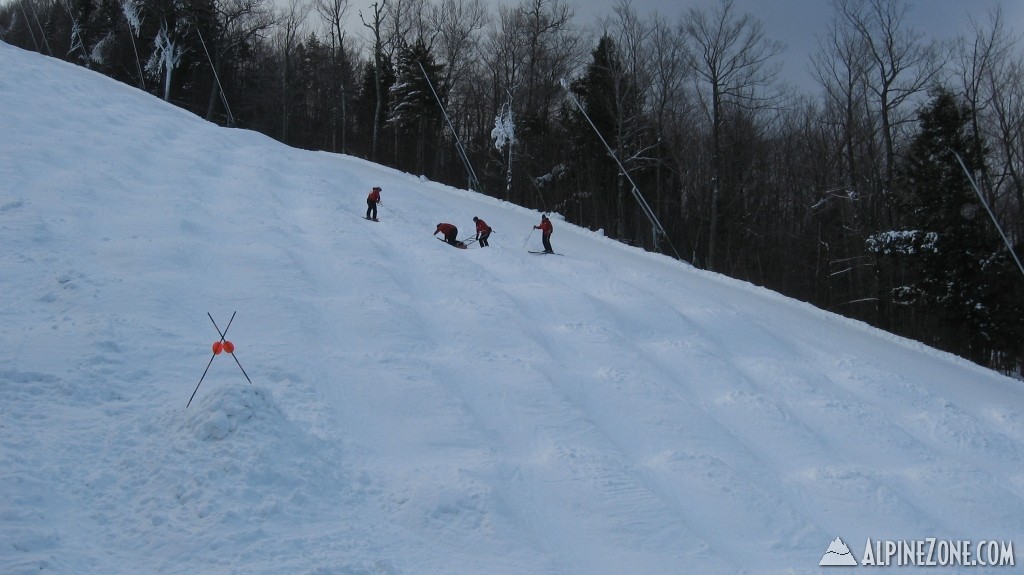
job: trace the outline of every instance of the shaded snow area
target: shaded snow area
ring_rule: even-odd
[[[250,131],[216,127],[153,97],[87,70],[0,44],[0,495],[0,573],[119,574],[656,574],[815,573],[831,542],[840,537],[859,559],[868,539],[950,539],[1024,541],[1024,399],[1020,383],[947,355],[764,290],[621,244],[553,218],[555,256],[537,255],[539,213],[345,156],[294,150]],[[470,237],[474,215],[495,228],[489,249],[455,250],[431,236],[438,222],[452,222]],[[380,223],[363,220],[366,195],[375,184],[383,188]],[[236,354],[211,355],[217,333],[237,311],[227,335]],[[211,356],[214,360],[190,407],[185,407]]]

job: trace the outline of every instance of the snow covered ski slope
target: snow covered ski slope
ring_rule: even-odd
[[[344,156],[290,149],[256,133],[216,127],[130,87],[80,68],[0,44],[0,480],[0,573],[119,574],[651,574],[820,573],[819,561],[838,537],[859,560],[870,540],[998,540],[1024,545],[1024,399],[1020,383],[949,356],[749,285],[628,247],[560,221],[552,238],[563,258],[536,258],[538,213]],[[439,220],[469,229],[477,215],[497,229],[489,248],[454,251],[430,238]],[[216,357],[190,408],[187,402],[219,337],[206,313],[223,323],[236,311],[229,337],[252,385],[227,354]],[[386,193],[379,226],[364,223],[366,192],[378,184]]]

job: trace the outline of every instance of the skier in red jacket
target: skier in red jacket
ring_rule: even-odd
[[[554,253],[550,241],[550,237],[553,231],[553,227],[550,220],[548,219],[546,215],[542,215],[542,219],[539,225],[533,227],[535,229],[540,229],[542,232],[542,240],[544,247],[544,253]]]
[[[476,225],[477,239],[480,247],[489,247],[488,238],[492,231],[492,229],[487,225],[485,221],[475,216],[473,219]]]
[[[460,247],[460,243],[457,239],[458,231],[457,227],[449,223],[439,223],[436,230],[433,235],[437,235],[439,233],[443,233],[446,242],[456,247]]]
[[[367,204],[366,219],[377,221],[377,205],[380,201],[380,192],[383,190],[379,187],[373,187],[367,198]]]

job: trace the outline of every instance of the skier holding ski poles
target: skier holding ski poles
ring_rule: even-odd
[[[480,248],[489,247],[488,238],[492,231],[492,229],[487,225],[485,221],[475,216],[473,219],[476,225],[477,240]]]
[[[550,241],[550,237],[553,231],[553,227],[550,220],[548,219],[546,215],[542,215],[541,223],[533,228],[542,230],[542,240],[544,247],[544,253],[554,253]]]

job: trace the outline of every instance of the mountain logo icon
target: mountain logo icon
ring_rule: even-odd
[[[857,566],[858,562],[846,544],[837,536],[829,545],[827,550],[819,562],[819,566]]]

